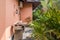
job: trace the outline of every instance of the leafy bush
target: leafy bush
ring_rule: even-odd
[[[34,28],[33,34],[32,35],[35,39],[36,40],[60,40],[60,10],[57,9],[57,7],[51,7],[49,8],[48,8],[47,12],[41,13],[41,12],[38,8],[38,10],[35,11],[37,12],[33,12],[33,17],[35,17],[33,21],[32,22],[33,25],[31,25],[33,29]]]

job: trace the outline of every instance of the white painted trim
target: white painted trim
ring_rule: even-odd
[[[11,26],[7,27],[5,31],[6,35],[6,40],[11,40],[10,30]]]

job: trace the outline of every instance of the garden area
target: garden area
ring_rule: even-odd
[[[41,0],[40,6],[39,4],[33,11],[33,20],[31,24],[30,25],[34,30],[33,31],[32,38],[33,36],[34,40],[60,40],[60,1],[58,0]]]

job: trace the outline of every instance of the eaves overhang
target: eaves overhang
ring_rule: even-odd
[[[36,2],[40,2],[40,0],[19,0],[17,1],[28,2],[32,2],[32,3]]]

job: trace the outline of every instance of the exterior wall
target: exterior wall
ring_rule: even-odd
[[[18,14],[16,14],[16,9],[18,9],[18,4],[17,0],[6,0],[6,31],[5,29],[6,40],[9,40],[11,36],[10,32],[11,28],[11,24],[12,25],[16,22],[18,21]]]
[[[21,17],[22,21],[26,21],[24,20],[28,17],[30,17],[32,21],[32,3],[24,3],[23,8],[22,7],[20,14],[21,12]]]
[[[6,17],[5,12],[6,14],[5,7],[5,0],[0,0],[0,40],[1,40],[2,36],[4,35],[2,34],[6,35],[4,34],[5,26],[5,15]],[[2,40],[6,39],[4,38],[2,39]],[[6,36],[4,36],[4,37],[5,37]]]
[[[17,6],[18,6],[18,2],[15,0],[6,0],[6,27],[10,26],[16,22],[17,20],[18,22],[18,14],[16,14],[16,9],[18,9]]]
[[[6,30],[9,26],[13,25],[17,20],[18,22],[18,15],[16,13],[17,5],[17,1],[15,0],[7,0],[3,1],[5,0],[0,0],[0,19],[1,17],[0,22],[0,40],[7,40],[6,35],[9,36],[6,34]],[[9,30],[7,32],[9,35]]]
[[[0,17],[1,19],[0,19],[0,40],[8,40],[6,37],[8,37],[10,34],[9,35],[10,27],[9,26],[13,25],[13,24],[19,20],[18,14],[16,14],[16,9],[18,9],[17,6],[18,4],[16,0],[6,0],[4,1],[4,0],[0,0]],[[25,21],[25,20],[27,17],[31,17],[31,20],[32,20],[32,4],[31,3],[25,3],[23,8],[21,9],[21,19],[22,19],[22,21]],[[7,30],[7,31],[6,31]],[[7,34],[6,33],[7,33]],[[6,36],[7,35],[7,36]]]

